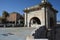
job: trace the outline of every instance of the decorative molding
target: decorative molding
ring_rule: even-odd
[[[28,13],[29,12],[39,10],[43,7],[45,7],[45,6],[50,8],[50,9],[56,13],[59,12],[57,10],[53,8],[51,4],[48,2],[44,2],[46,3],[42,3],[38,5],[28,8],[25,8],[24,12]]]

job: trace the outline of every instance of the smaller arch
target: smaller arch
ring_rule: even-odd
[[[38,17],[35,17],[31,18],[31,19],[29,23],[30,26],[34,24],[38,24],[39,25],[40,24],[41,26],[41,22],[39,18]]]

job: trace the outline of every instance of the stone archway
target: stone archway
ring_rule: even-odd
[[[31,18],[31,19],[29,23],[30,28],[32,25],[36,26],[37,25],[41,25],[41,22],[39,18],[35,17]]]

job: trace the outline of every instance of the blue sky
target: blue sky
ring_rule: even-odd
[[[23,12],[24,8],[25,8],[35,5],[40,4],[41,0],[0,0],[0,16],[1,16],[3,11],[6,11],[10,13],[13,12],[17,12],[21,14],[25,13]],[[60,22],[60,0],[48,0],[53,6],[53,7],[59,11],[57,15],[57,20],[59,20]]]

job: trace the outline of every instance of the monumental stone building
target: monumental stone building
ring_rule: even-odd
[[[25,12],[24,17],[20,15],[19,13],[13,12],[11,14],[9,14],[9,16],[6,17],[0,17],[0,23],[4,23],[4,20],[7,20],[5,22],[7,22],[7,24],[10,24],[11,23],[11,24],[17,25],[18,24],[21,25],[23,22],[25,27],[20,27],[20,28],[17,28],[15,29],[15,28],[11,29],[8,28],[9,30],[3,30],[3,32],[7,32],[6,34],[2,34],[1,36],[2,36],[3,39],[5,39],[5,38],[10,38],[11,37],[13,39],[15,40],[16,36],[18,39],[21,38],[21,40],[24,39],[24,40],[26,39],[26,40],[35,40],[35,39],[40,40],[41,38],[42,40],[47,39],[47,40],[60,40],[60,31],[59,30],[60,30],[60,23],[58,23],[59,24],[59,26],[56,26],[57,24],[56,24],[56,15],[58,11],[55,8],[53,8],[52,4],[46,0],[43,0],[41,2],[39,5],[36,5],[28,8],[25,8],[24,12]],[[12,34],[13,36],[11,36]],[[3,36],[5,36],[5,38]],[[30,27],[28,28],[28,27]],[[10,31],[10,30],[12,30]],[[13,31],[11,32],[11,31]],[[2,36],[2,35],[4,35]],[[15,27],[15,26],[14,26]],[[5,29],[5,28],[4,29]],[[15,35],[15,36],[14,35]],[[10,37],[9,37],[10,36]],[[15,38],[14,38],[15,37]],[[27,37],[27,38],[26,38]]]
[[[25,11],[25,24],[24,25],[28,27],[37,27],[42,26],[46,24],[48,26],[55,26],[56,24],[56,14],[58,11],[52,7],[54,6],[50,5],[52,4],[50,3],[49,2],[45,0],[45,3],[44,1],[40,2],[42,3],[28,8],[25,8],[24,13]]]
[[[56,15],[58,11],[53,7],[51,3],[46,0],[42,0],[40,4],[38,5],[33,6],[28,8],[25,8],[24,13],[25,11],[25,24],[23,24],[27,27],[29,27],[33,28],[31,27],[36,28],[33,32],[31,36],[32,38],[32,35],[34,39],[42,39],[47,38],[49,40],[56,40],[57,36],[56,38],[56,29],[55,29],[57,24],[56,21],[57,23],[56,16]],[[28,38],[27,38],[28,40],[30,39]]]

